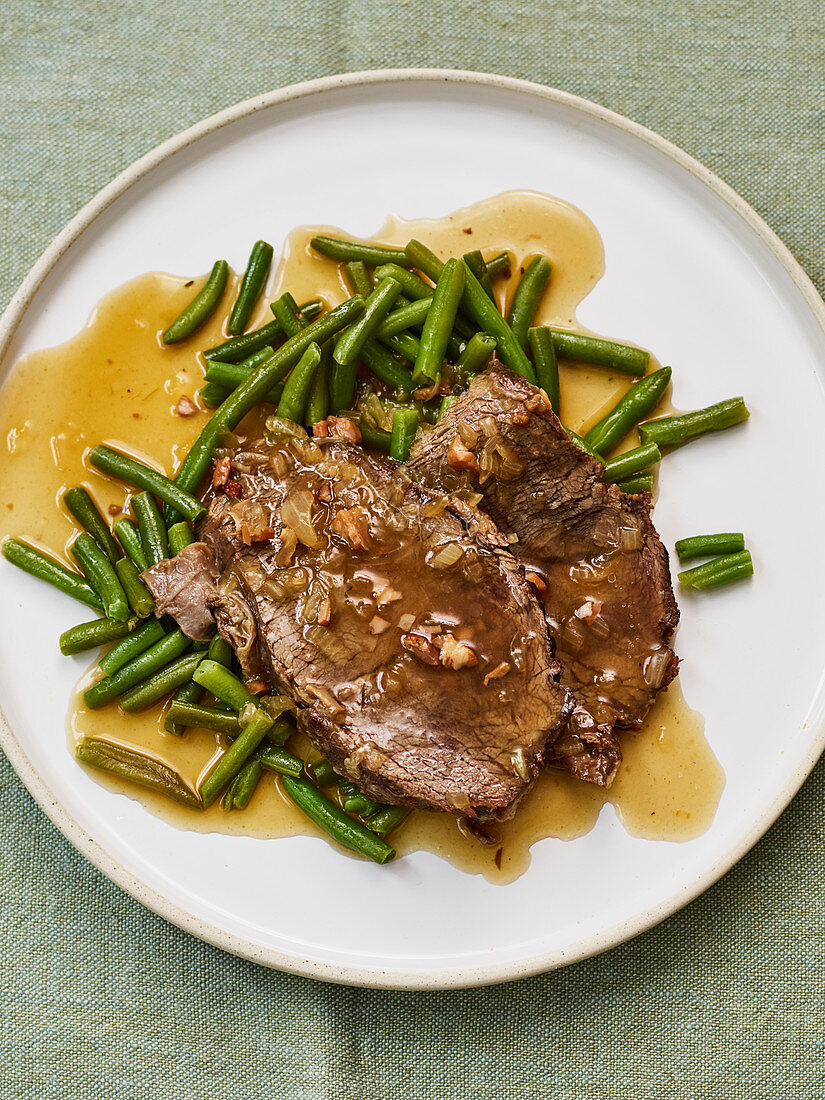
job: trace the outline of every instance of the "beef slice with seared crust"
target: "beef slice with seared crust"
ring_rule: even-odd
[[[565,733],[548,748],[547,761],[599,785],[608,786],[622,757],[614,728],[638,728],[657,695],[677,673],[678,661],[669,644],[679,616],[671,585],[667,553],[649,518],[649,494],[631,496],[600,480],[603,465],[576,446],[553,412],[542,390],[494,362],[443,415],[432,431],[418,434],[408,468],[425,484],[449,492],[471,487],[483,496],[479,505],[500,529],[518,538],[510,548],[544,593],[545,610],[563,670],[562,681],[574,694],[576,705]]]
[[[308,440],[283,438],[249,443],[232,455],[232,480],[240,486],[240,498],[216,494],[200,527],[200,537],[211,547],[222,576],[213,604],[219,630],[250,660],[264,662],[273,686],[298,702],[299,723],[340,774],[348,775],[370,796],[381,801],[438,810],[458,810],[477,820],[508,818],[538,772],[545,746],[567,722],[570,696],[558,683],[559,670],[542,608],[500,532],[484,515],[413,482],[404,470],[337,439]]]

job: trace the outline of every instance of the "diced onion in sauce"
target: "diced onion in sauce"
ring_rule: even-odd
[[[648,686],[655,689],[660,687],[663,682],[671,660],[671,656],[669,651],[663,649],[655,652],[645,660],[643,675],[644,679]]]
[[[306,439],[308,434],[305,429],[294,421],[284,418],[276,416],[272,416],[267,418],[265,423],[267,435],[273,439],[285,436]]]
[[[642,545],[642,538],[641,531],[635,527],[621,527],[619,530],[619,548],[624,552],[626,552],[640,549]]]
[[[458,543],[452,542],[446,542],[427,554],[427,561],[430,566],[437,569],[444,569],[449,568],[461,560],[464,554],[464,550]]]
[[[289,495],[281,507],[281,521],[288,527],[295,531],[298,540],[308,547],[315,548],[321,545],[321,539],[312,524],[312,515],[314,504],[314,495],[308,490],[302,489],[294,492]]]

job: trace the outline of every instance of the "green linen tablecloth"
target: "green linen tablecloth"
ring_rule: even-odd
[[[824,767],[821,763],[787,812],[753,851],[713,889],[665,924],[599,958],[517,984],[456,993],[406,994],[331,987],[261,969],[200,943],[142,908],[88,865],[47,821],[4,760],[0,766],[0,813],[2,817],[0,1096],[16,1100],[323,1098],[366,1100],[483,1098],[769,1100],[825,1097]],[[639,0],[492,0],[484,5],[460,0],[283,0],[278,5],[242,0],[125,0],[117,5],[96,0],[6,0],[0,7],[0,187],[2,307],[55,232],[112,176],[162,140],[203,117],[266,89],[331,73],[379,67],[452,67],[489,71],[538,81],[593,99],[658,131],[715,170],[755,206],[825,291],[825,10],[821,0],[699,0],[677,4]]]

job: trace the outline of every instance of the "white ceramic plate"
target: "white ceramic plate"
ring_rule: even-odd
[[[666,542],[698,529],[744,529],[754,549],[757,576],[751,584],[685,602],[678,642],[686,697],[707,718],[707,735],[728,776],[715,823],[705,835],[688,843],[649,842],[630,838],[607,806],[592,833],[574,842],[544,841],[534,849],[530,871],[509,887],[494,886],[421,852],[384,869],[342,858],[323,842],[303,837],[273,842],[181,832],[97,784],[70,761],[65,742],[65,711],[77,669],[58,655],[53,638],[77,618],[71,603],[2,562],[0,577],[0,698],[5,715],[2,745],[34,797],[68,838],[110,878],[158,913],[212,943],[268,965],[333,981],[376,986],[432,988],[477,984],[515,978],[571,962],[627,939],[683,906],[739,859],[785,807],[822,751],[825,577],[820,561],[825,523],[818,501],[819,473],[825,466],[824,309],[812,285],[775,236],[735,194],[694,161],[656,136],[592,104],[537,86],[478,74],[411,71],[359,74],[300,85],[241,104],[172,139],[117,178],[70,223],[35,267],[0,324],[3,373],[25,351],[63,341],[79,328],[100,296],[138,273],[159,268],[182,273],[203,271],[219,253],[242,263],[248,243],[263,233],[277,245],[295,224],[323,222],[369,236],[389,212],[409,217],[438,216],[506,189],[527,188],[558,195],[585,210],[603,235],[608,273],[580,309],[580,321],[598,331],[636,334],[674,369],[683,408],[744,392],[754,415],[734,445],[715,437],[670,456],[655,520]],[[420,167],[407,171],[410,150],[421,153]],[[481,157],[463,155],[471,141]]]

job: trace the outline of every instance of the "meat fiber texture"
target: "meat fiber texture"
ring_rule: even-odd
[[[498,529],[460,501],[419,486],[397,465],[371,458],[361,449],[338,439],[277,438],[250,443],[233,453],[226,491],[215,493],[198,533],[211,551],[221,580],[209,597],[220,633],[233,644],[248,676],[264,678],[297,701],[299,723],[340,774],[349,776],[375,800],[436,810],[456,810],[475,820],[507,819],[538,773],[546,745],[564,726],[571,710],[541,605]]]
[[[622,757],[615,728],[638,728],[657,695],[677,673],[678,662],[669,643],[680,618],[671,585],[668,555],[649,517],[649,494],[630,496],[601,480],[602,464],[581,450],[560,423],[542,390],[494,362],[442,416],[434,429],[417,437],[408,468],[426,485],[447,493],[470,487],[482,495],[479,506],[503,532],[516,539],[510,548],[544,596],[545,609],[562,669],[562,682],[573,692],[576,705],[564,734],[548,747],[547,761],[599,786],[610,785]]]

